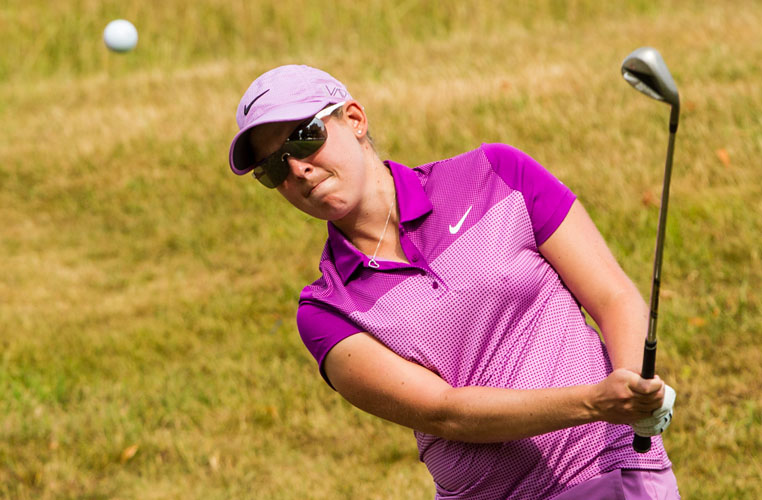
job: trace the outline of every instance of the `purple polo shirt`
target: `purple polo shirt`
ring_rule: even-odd
[[[557,387],[598,383],[610,373],[612,367],[598,333],[586,324],[580,306],[537,249],[562,222],[576,197],[571,191],[529,156],[507,145],[487,144],[463,155],[410,169],[387,161],[395,184],[400,215],[400,244],[410,264],[380,261],[378,270],[368,267],[369,257],[357,250],[332,223],[328,223],[328,238],[319,266],[323,276],[302,291],[296,320],[304,343],[321,366],[328,351],[341,340],[360,331],[368,332],[397,354],[435,372],[453,387],[482,386],[522,389]],[[653,439],[651,451],[643,455],[633,452],[631,427],[598,422],[510,442],[483,444],[457,442],[416,431],[420,459],[425,462],[436,483],[437,499],[547,499],[587,480],[618,468],[661,470],[671,465],[659,437]]]

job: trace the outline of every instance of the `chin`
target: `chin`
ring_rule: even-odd
[[[328,209],[324,209],[313,207],[299,207],[301,211],[312,217],[320,220],[333,221],[338,220],[344,217],[345,213],[343,211],[339,211]]]
[[[330,221],[336,221],[344,218],[351,212],[350,208],[344,200],[323,200],[320,207],[315,207],[314,211],[311,215],[319,219]]]

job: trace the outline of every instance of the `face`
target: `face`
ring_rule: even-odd
[[[287,178],[275,188],[295,207],[312,216],[320,219],[336,221],[348,216],[356,209],[366,187],[366,180],[365,160],[358,130],[366,130],[364,113],[358,116],[362,109],[357,103],[351,101],[344,106],[345,112],[341,118],[330,116],[323,118],[327,130],[328,138],[320,149],[313,154],[303,159],[288,157],[289,172]],[[255,152],[261,152],[262,159],[280,149],[286,139],[302,121],[263,124],[255,128],[250,135],[250,140]]]

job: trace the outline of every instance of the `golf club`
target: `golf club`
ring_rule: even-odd
[[[669,139],[660,207],[650,301],[650,314],[641,375],[644,378],[653,378],[655,370],[656,340],[656,331],[663,250],[674,145],[678,123],[680,107],[678,91],[674,81],[661,55],[656,49],[649,47],[642,47],[635,50],[624,59],[621,68],[622,75],[627,82],[640,92],[654,99],[665,102],[671,106],[671,113],[669,121]],[[633,447],[636,452],[645,453],[651,449],[651,438],[634,435]]]

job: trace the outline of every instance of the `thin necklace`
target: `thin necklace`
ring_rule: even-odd
[[[379,239],[377,246],[372,257],[369,261],[368,266],[372,268],[376,269],[380,267],[376,259],[377,254],[386,232],[389,222],[393,208],[396,203],[396,191],[394,198],[389,210],[385,224],[384,228]]]

